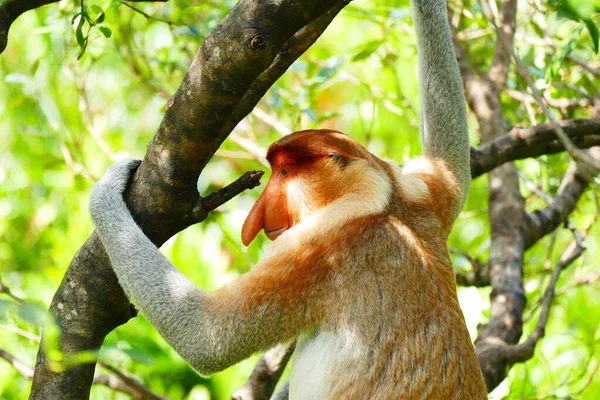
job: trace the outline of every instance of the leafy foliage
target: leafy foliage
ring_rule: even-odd
[[[232,1],[174,0],[161,4],[87,1],[83,5],[65,1],[21,16],[10,31],[14,39],[0,59],[0,240],[0,278],[24,304],[0,293],[0,347],[32,367],[38,346],[31,334],[40,335],[42,325],[52,327],[44,312],[73,255],[93,230],[87,211],[88,196],[94,182],[113,161],[125,157],[141,157],[160,122],[166,102],[181,81],[199,45],[236,2]],[[286,131],[326,126],[348,132],[379,156],[400,162],[419,154],[416,50],[408,1],[374,0],[350,3],[319,40],[266,95],[256,112],[247,117],[208,165],[197,185],[204,195],[227,184],[249,169],[264,168],[255,156]],[[533,359],[512,369],[509,377],[490,398],[597,398],[600,391],[599,322],[600,229],[593,224],[587,239],[587,254],[562,275],[546,336]],[[571,55],[598,70],[598,1],[550,0],[545,4],[520,2],[516,49],[537,80],[538,87],[551,99],[582,100],[599,95],[600,79],[572,60]],[[229,398],[230,393],[244,382],[256,360],[248,360],[208,379],[198,376],[163,340],[142,316],[109,334],[99,356],[134,377],[154,391],[175,399]],[[210,291],[251,268],[268,244],[263,236],[246,250],[239,237],[240,227],[258,191],[241,195],[212,214],[207,221],[184,232],[164,245],[163,251],[193,282]],[[541,297],[552,268],[572,238],[568,229],[560,229],[527,252],[525,274],[528,305],[525,334],[534,327]],[[490,241],[487,216],[488,182],[482,177],[474,182],[468,203],[452,234],[450,245],[483,260],[488,256]],[[474,0],[451,1],[452,10],[463,10],[456,18],[459,38],[467,42],[474,65],[486,70],[493,55],[494,33]],[[561,154],[518,162],[523,174],[523,189],[529,212],[548,202],[536,189],[555,195],[570,158]],[[546,120],[535,103],[507,94],[503,96],[503,112],[510,125],[531,126]],[[461,288],[460,297],[471,333],[487,318],[489,289]],[[0,398],[17,399],[25,398],[31,384],[7,363],[0,361]],[[598,215],[598,200],[594,191],[587,191],[570,220],[578,229],[589,225]],[[590,105],[569,105],[552,108],[558,118],[590,118],[594,111]],[[526,83],[511,70],[508,86],[527,95]],[[127,398],[100,386],[93,387],[92,398]],[[455,257],[456,269],[469,268],[465,258]],[[477,145],[476,124],[471,123],[473,145]]]

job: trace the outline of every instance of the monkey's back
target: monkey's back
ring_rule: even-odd
[[[299,338],[293,367],[290,391],[290,399],[481,399],[487,398],[484,382],[457,298],[453,274],[443,232],[435,228],[426,208],[409,216],[401,206],[382,215],[365,217],[351,222],[338,231],[344,233],[333,238],[328,245],[346,249],[334,260],[328,259],[325,253],[322,258],[329,269],[332,262],[336,264],[330,277],[327,312],[323,317],[323,322],[314,331]]]

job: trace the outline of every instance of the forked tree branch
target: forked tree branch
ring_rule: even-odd
[[[544,236],[554,231],[558,226],[566,221],[568,217],[574,209],[579,199],[587,187],[590,182],[578,170],[576,164],[572,162],[564,177],[557,194],[549,205],[533,212],[528,215],[527,231],[525,235],[526,239],[526,249],[532,246],[536,243]]]

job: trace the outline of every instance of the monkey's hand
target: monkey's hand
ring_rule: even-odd
[[[141,163],[141,160],[128,159],[116,163],[107,169],[104,175],[92,190],[89,207],[92,218],[97,226],[101,220],[106,219],[107,213],[114,211],[115,207],[124,204],[123,194],[132,175]]]

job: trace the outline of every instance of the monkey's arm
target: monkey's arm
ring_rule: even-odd
[[[417,41],[421,108],[421,127],[424,150],[427,157],[444,159],[457,177],[460,190],[460,200],[455,215],[460,211],[467,195],[471,180],[470,167],[470,152],[466,114],[465,101],[461,76],[452,43],[445,0],[412,0],[413,15]]]
[[[288,400],[289,398],[289,381],[284,383],[284,384],[279,391],[274,394],[271,398],[271,400]]]
[[[309,318],[304,319],[305,311],[299,303],[291,303],[283,310],[278,300],[281,296],[298,296],[298,293],[286,293],[287,288],[279,286],[277,275],[272,276],[259,265],[254,270],[212,294],[200,290],[171,264],[148,239],[134,221],[127,208],[122,195],[131,174],[140,162],[120,162],[109,168],[105,175],[93,189],[90,202],[90,212],[97,227],[97,232],[107,252],[120,284],[131,301],[149,320],[175,349],[200,373],[209,374],[223,369],[249,356],[255,352],[287,340],[311,323]],[[258,296],[253,290],[260,290]]]

